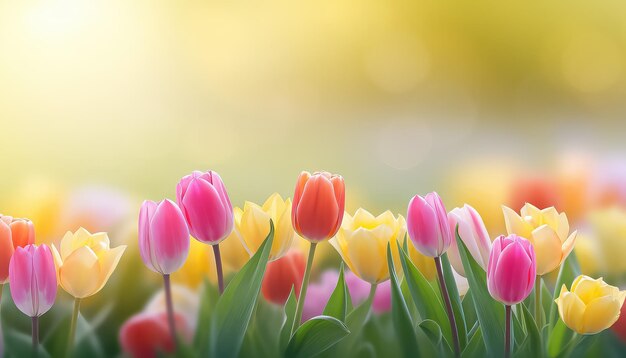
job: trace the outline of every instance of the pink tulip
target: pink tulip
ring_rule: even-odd
[[[140,211],[139,220],[139,246],[142,259],[147,267],[156,272],[163,274],[170,274],[180,268],[184,263],[188,255],[190,245],[189,238],[189,230],[183,214],[176,204],[170,200],[166,199],[158,203],[148,200],[143,203]]]
[[[441,199],[436,192],[428,193],[425,198],[417,195],[410,201],[407,214],[407,231],[415,247],[423,254],[430,257],[438,257],[445,253],[453,240],[453,237],[449,227],[446,210]]]
[[[451,232],[454,238],[458,224],[458,232],[461,239],[476,262],[486,271],[491,249],[491,240],[480,215],[474,208],[466,204],[461,208],[456,208],[447,214]],[[461,260],[458,247],[455,239],[453,239],[448,252],[448,257],[451,264],[457,273],[465,277],[465,272]]]
[[[535,283],[536,275],[536,264],[535,253],[531,243],[527,240],[516,235],[510,235],[506,237],[502,235],[494,240],[492,250],[489,259],[487,274],[488,289],[492,297],[508,306],[516,304],[524,300],[532,291]]]
[[[13,300],[20,311],[31,317],[39,317],[48,311],[52,306],[55,300],[57,291],[57,278],[56,269],[52,253],[50,249],[47,245],[28,245],[24,247],[18,247],[15,251],[10,262],[9,269],[10,289]]]
[[[193,173],[182,178],[177,187],[177,201],[188,224],[191,234],[198,240],[213,245],[217,244],[226,238],[231,232],[233,228],[233,209],[225,187],[220,177],[216,172],[210,171],[203,173],[199,171],[194,171]]]

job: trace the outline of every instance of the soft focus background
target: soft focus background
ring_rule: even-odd
[[[174,198],[176,181],[194,169],[219,171],[236,206],[247,200],[262,203],[273,191],[290,197],[299,171],[323,169],[342,174],[346,178],[348,212],[362,206],[375,213],[388,209],[404,214],[410,196],[437,190],[450,208],[468,202],[481,212],[493,236],[504,231],[500,204],[518,209],[527,201],[541,207],[553,205],[567,212],[573,227],[581,232],[575,251],[585,273],[606,276],[611,284],[626,284],[626,176],[626,3],[617,0],[554,2],[317,1],[313,2],[274,1],[256,2],[232,1],[67,1],[0,1],[0,149],[4,163],[0,181],[0,213],[28,217],[35,221],[38,242],[57,242],[65,231],[83,226],[92,231],[107,230],[116,246],[127,242],[130,246],[108,289],[89,301],[100,310],[123,287],[137,287],[119,295],[128,303],[111,315],[110,351],[116,352],[115,326],[131,313],[141,308],[158,286],[158,278],[141,266],[136,246],[136,219],[141,199]]]

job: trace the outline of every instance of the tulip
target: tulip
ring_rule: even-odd
[[[300,174],[297,180],[291,212],[292,224],[296,232],[301,236],[310,241],[310,246],[305,273],[300,291],[300,296],[297,303],[296,314],[291,331],[292,335],[300,323],[309,279],[317,243],[332,238],[338,231],[343,219],[345,203],[345,186],[343,177],[325,172],[317,172],[312,175],[305,171]]]
[[[122,350],[130,356],[137,358],[145,358],[158,357],[166,353],[174,353],[175,349],[175,341],[169,333],[166,313],[162,312],[160,313],[140,313],[133,316],[122,325],[119,335],[119,340]],[[182,332],[184,337],[191,337],[192,333],[187,329],[185,319],[182,315],[175,314],[175,323],[178,330]]]
[[[235,230],[239,235],[250,255],[253,255],[261,245],[269,233],[270,229],[270,218],[275,224],[274,238],[269,257],[270,262],[281,257],[288,251],[291,246],[295,233],[291,223],[291,199],[283,200],[279,194],[273,193],[265,202],[262,206],[256,204],[251,202],[245,202],[243,210],[239,208],[235,208]]]
[[[12,256],[9,267],[9,271],[11,295],[14,302],[20,311],[32,318],[32,335],[33,347],[36,348],[39,340],[38,322],[38,318],[49,310],[54,303],[57,291],[57,275],[53,256],[49,247],[45,245],[37,246],[31,244],[24,247],[18,247]]]
[[[453,313],[449,293],[447,289],[443,274],[443,269],[440,256],[444,254],[452,243],[452,236],[449,225],[446,210],[441,199],[437,193],[433,192],[428,194],[424,198],[418,195],[414,196],[409,203],[407,215],[407,230],[412,241],[417,250],[426,256],[433,257],[437,271],[439,284],[446,308],[453,336],[454,351],[456,356],[460,356],[460,345],[455,317]]]
[[[561,207],[562,199],[560,195],[559,188],[555,180],[547,177],[534,175],[523,174],[518,176],[513,181],[509,197],[507,204],[516,210],[520,209],[527,203],[540,208],[546,208],[552,206],[556,206]]]
[[[626,261],[623,253],[626,252],[626,210],[623,208],[614,207],[600,210],[594,210],[588,215],[590,231],[592,235],[592,239],[597,246],[598,251],[601,264],[601,269],[608,274],[621,276],[626,270]]]
[[[233,228],[233,209],[225,187],[220,177],[216,172],[210,171],[203,173],[195,170],[193,173],[182,178],[176,189],[177,201],[186,219],[192,236],[198,240],[213,246],[217,272],[219,290],[221,294],[224,288],[222,267],[219,243],[229,236]]]
[[[81,299],[94,295],[103,288],[117,266],[122,255],[126,249],[126,245],[110,248],[110,240],[105,232],[92,234],[82,227],[74,233],[68,231],[61,240],[60,252],[52,245],[52,250],[56,263],[59,283],[64,290],[75,298],[74,307],[69,333],[68,350],[72,348],[75,330]]]
[[[540,210],[536,207],[527,203],[520,211],[521,216],[508,207],[503,206],[506,227],[509,234],[515,234],[530,240],[535,250],[537,275],[541,276],[552,271],[560,266],[573,249],[577,232],[569,233],[569,223],[565,213],[560,213],[553,207]],[[542,326],[541,277],[536,281],[535,294],[535,317],[539,325]]]
[[[486,271],[491,249],[491,240],[480,215],[474,208],[466,204],[461,208],[456,208],[448,213],[448,219],[451,232],[455,235],[457,225],[459,236],[476,262]],[[460,256],[456,240],[452,240],[448,253],[449,260],[456,272],[465,278],[465,271]]]
[[[532,291],[536,278],[536,262],[535,253],[532,244],[525,239],[516,235],[506,236],[502,235],[494,240],[488,264],[487,277],[488,290],[492,297],[501,302],[505,305],[505,357],[509,358],[511,350],[510,344],[511,328],[511,306],[524,300]]]
[[[612,328],[613,332],[622,340],[622,342],[626,343],[626,305],[622,304],[621,311],[619,318],[613,325]]]
[[[12,240],[12,235],[10,227],[6,222],[0,220],[0,296],[2,290],[3,284],[6,283],[9,277],[9,264],[12,256],[14,252],[14,248]]]
[[[565,285],[563,285],[559,296],[555,301],[558,307],[559,314],[565,325],[577,333],[585,335],[598,333],[610,327],[617,321],[620,316],[620,311],[626,298],[626,291],[621,291],[616,287],[606,284],[602,278],[594,279],[584,275],[580,275],[574,281],[571,286],[571,291],[568,291]]]
[[[189,231],[184,216],[176,204],[169,200],[164,200],[157,204],[152,201],[144,201],[140,211],[139,222],[139,244],[141,257],[147,267],[152,270],[163,275],[167,306],[168,320],[173,342],[176,338],[174,315],[170,283],[170,274],[178,269],[184,264],[189,252]]]
[[[342,225],[337,234],[330,242],[340,255],[352,272],[372,285],[376,285],[390,278],[386,256],[386,247],[390,241],[396,241],[404,236],[406,223],[404,218],[400,215],[396,218],[389,210],[376,217],[364,209],[359,208],[353,216],[345,214]]]
[[[291,250],[284,256],[272,262],[268,263],[262,283],[261,291],[266,300],[282,306],[286,301],[293,287],[296,297],[299,297],[299,293],[303,278],[306,264],[304,255],[299,251],[295,250]]]
[[[412,198],[408,206],[407,219],[407,228],[410,238],[415,246],[422,254],[432,257],[438,257],[445,253],[450,245],[453,237],[449,227],[446,210],[441,199],[436,192],[427,194],[425,198],[418,195]]]

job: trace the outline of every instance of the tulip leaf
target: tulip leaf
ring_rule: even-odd
[[[450,262],[447,254],[441,255],[441,261],[445,280],[457,326],[458,333],[461,350],[464,348],[467,343],[467,328],[463,310],[463,307]]]
[[[345,280],[344,275],[344,265],[342,261],[340,268],[338,281],[336,286],[327,303],[323,312],[323,315],[334,317],[343,322],[347,321],[346,320],[346,316],[348,305],[348,300],[351,300]]]
[[[463,309],[464,317],[466,321],[466,327],[473,327],[477,322],[477,318],[472,296],[471,290],[468,291],[464,296],[462,300]],[[470,334],[468,331],[467,335],[468,341],[470,338]]]
[[[261,286],[274,236],[274,224],[270,219],[270,231],[267,237],[254,255],[234,277],[228,285],[216,305],[215,310],[211,317],[210,342],[210,356],[219,357],[238,357],[246,330],[250,322],[252,314],[256,304]]]
[[[284,306],[284,322],[281,329],[279,342],[280,346],[280,351],[284,352],[288,344],[291,337],[291,330],[295,317],[297,305],[297,300],[295,292],[293,285],[290,293],[286,302]]]
[[[564,323],[561,319],[559,319],[550,333],[547,344],[547,352],[549,357],[557,357],[564,349],[572,339],[573,333]]]
[[[438,356],[447,357],[452,357],[453,355],[452,350],[449,344],[445,339],[442,334],[441,329],[438,324],[434,321],[428,319],[424,320],[418,325],[421,330],[429,339],[434,347],[439,349]]]
[[[280,326],[284,321],[282,308],[263,299],[259,299],[250,323],[246,332],[241,352],[240,357],[252,357],[256,356],[267,357],[278,357],[282,351],[279,351],[279,341],[280,337],[276,333],[276,327]]]
[[[458,234],[458,228],[457,226],[456,235],[457,244],[459,248],[459,252],[469,285],[477,317],[480,324],[485,345],[489,355],[494,356],[500,356],[504,350],[504,325],[505,321],[503,305],[492,298],[487,287],[486,273],[482,268],[473,258]]]
[[[390,275],[391,285],[392,312],[391,310],[393,324],[396,334],[405,357],[411,357],[420,356],[418,347],[416,332],[411,321],[410,314],[402,294],[395,269],[390,246],[388,243],[387,250],[387,257]],[[405,268],[405,278],[407,275],[407,271]]]
[[[8,330],[5,334],[5,347],[6,351],[4,352],[6,357],[13,357],[17,358],[26,357],[51,357],[41,344],[40,346],[39,344],[37,353],[33,348],[30,334],[23,333],[13,330]]]
[[[194,347],[201,356],[205,356],[208,355],[208,340],[205,338],[210,336],[211,315],[219,298],[219,294],[217,288],[213,285],[205,277],[202,293],[200,299],[201,304],[198,313],[197,326],[193,342]]]
[[[543,350],[540,333],[535,321],[532,315],[523,303],[521,303],[515,306],[520,310],[523,317],[524,323],[526,327],[526,336],[527,334],[526,342],[522,346],[522,347],[519,351],[526,353],[521,356],[541,357]]]
[[[550,304],[549,319],[550,327],[554,327],[559,319],[558,314],[558,308],[555,302],[555,300],[559,297],[561,289],[564,284],[569,288],[575,279],[580,273],[575,262],[575,256],[571,253],[565,261],[561,265]],[[549,300],[549,296],[544,298],[545,300]]]
[[[416,308],[419,314],[422,319],[430,319],[436,322],[441,328],[443,334],[447,341],[451,341],[452,334],[449,321],[441,300],[428,281],[415,266],[410,260],[404,249],[400,249],[400,260],[403,268],[404,274]]]
[[[478,327],[469,340],[467,345],[462,352],[461,357],[464,358],[485,357],[487,353],[486,348],[483,341],[483,338],[480,326],[476,326]]]
[[[288,357],[312,357],[318,355],[338,342],[350,333],[345,324],[336,318],[328,316],[317,316],[307,321],[298,328],[292,337],[287,347],[285,355]]]

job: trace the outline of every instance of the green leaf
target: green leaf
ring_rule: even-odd
[[[432,344],[432,348],[438,348],[438,352],[437,356],[448,357],[452,357],[453,353],[451,348],[449,344],[445,339],[442,334],[441,329],[438,324],[434,321],[430,320],[423,320],[418,326],[418,337],[422,332],[429,339]]]
[[[549,357],[557,357],[564,349],[571,340],[573,336],[573,332],[565,325],[563,321],[559,319],[549,335],[547,346],[547,352]]]
[[[344,275],[344,265],[342,261],[340,268],[338,281],[336,286],[327,303],[323,312],[323,315],[334,317],[343,322],[345,322],[348,305],[348,300],[350,299],[347,286],[345,282]]]
[[[487,351],[492,356],[500,356],[504,350],[504,328],[505,318],[503,305],[492,298],[488,291],[485,271],[476,262],[459,236],[457,227],[456,234],[456,238],[459,251],[471,292],[477,317],[480,323],[482,333]]]
[[[283,316],[282,307],[277,306],[264,300],[260,299],[257,303],[255,310],[245,336],[240,355],[242,357],[275,357],[280,356],[281,352],[279,349],[279,335],[276,334],[277,328],[281,326],[284,320]]]
[[[473,327],[476,322],[477,322],[477,318],[471,291],[468,291],[464,296],[462,300],[463,310],[464,315],[466,322],[466,327]],[[469,341],[470,336],[469,331],[467,335]]]
[[[570,254],[566,260],[562,263],[555,286],[553,295],[550,303],[549,318],[550,327],[554,327],[559,319],[558,314],[558,308],[554,302],[558,298],[560,294],[561,289],[564,284],[568,287],[571,287],[571,285],[577,276],[580,275],[580,271],[576,268],[575,257],[573,254]]]
[[[369,298],[363,302],[348,314],[345,321],[346,325],[351,333],[347,337],[332,348],[332,356],[344,356],[352,354],[352,350],[357,342],[361,334],[361,332],[371,314],[372,298]]]
[[[14,357],[18,358],[27,357],[50,357],[41,344],[39,345],[37,353],[33,348],[31,335],[12,330],[5,331],[5,353],[7,357]]]
[[[211,320],[211,313],[213,312],[219,298],[219,293],[216,287],[213,285],[205,278],[204,280],[203,289],[200,299],[201,304],[198,313],[197,326],[193,342],[193,346],[198,353],[202,356],[208,355],[208,340],[205,338],[210,336]]]
[[[452,334],[449,321],[445,310],[441,301],[428,281],[415,266],[410,260],[404,249],[399,249],[400,253],[400,260],[403,268],[404,274],[416,308],[422,319],[430,319],[436,322],[441,328],[443,334],[447,341],[451,341]]]
[[[461,351],[467,343],[467,328],[461,300],[453,273],[451,265],[446,253],[441,257],[441,261],[445,280],[449,295],[457,327]]]
[[[481,329],[479,326],[471,337],[466,347],[462,352],[461,357],[464,358],[475,358],[473,357],[481,358],[487,356],[486,348],[484,344]]]
[[[543,354],[543,350],[540,332],[532,315],[523,303],[516,305],[522,313],[524,319],[524,323],[526,327],[527,340],[528,348],[528,356],[537,357],[541,357]]]
[[[387,250],[387,257],[389,268],[391,284],[392,306],[392,319],[396,334],[402,348],[405,357],[414,357],[419,352],[416,333],[413,327],[408,309],[402,295],[394,265],[394,264],[390,246],[388,243]],[[408,274],[405,268],[405,276]]]
[[[333,317],[327,316],[317,316],[307,321],[298,328],[291,339],[287,347],[286,352],[286,357],[312,357],[319,354],[338,342],[350,333],[348,329],[344,323]]]
[[[295,318],[297,301],[293,285],[287,300],[284,306],[284,322],[281,329],[279,342],[280,346],[280,351],[284,352],[288,344],[291,337],[291,329]]]
[[[270,219],[270,233],[254,255],[235,276],[231,281],[218,301],[214,312],[211,317],[210,342],[210,348],[211,356],[225,358],[231,357],[235,358],[239,354],[246,330],[249,324],[254,308],[256,304],[274,236],[274,224]]]

